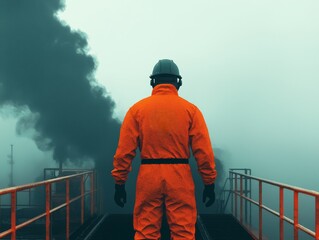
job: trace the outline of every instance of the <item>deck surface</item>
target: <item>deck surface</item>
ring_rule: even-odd
[[[236,239],[245,240],[249,240],[253,239],[250,236],[231,215],[218,215],[213,214],[209,215],[201,215],[201,218],[212,240],[232,240]],[[98,239],[127,240],[134,239],[134,232],[132,220],[132,215],[124,214],[115,214],[107,216],[100,226],[94,234],[91,239],[100,240]],[[166,221],[163,221],[161,232],[162,237],[161,240],[169,240],[170,236],[169,229]],[[196,228],[196,240],[203,240],[197,226]]]
[[[103,216],[97,217],[86,223],[71,235],[70,240],[84,240],[94,227],[95,229],[89,240],[134,240],[133,218],[131,214],[112,214],[103,218]],[[211,240],[252,240],[251,236],[247,233],[232,215],[212,214],[201,214],[200,217],[205,229]],[[37,225],[29,226],[21,230],[17,231],[17,239],[44,239],[45,233],[45,227],[43,223]],[[53,232],[54,239],[59,240],[65,239],[65,225],[62,221],[60,225],[53,221],[52,234]],[[170,235],[169,228],[164,217],[161,232],[162,240],[170,240]],[[201,235],[199,229],[199,225],[197,222],[196,227],[196,240],[206,240]],[[10,228],[10,224],[1,225],[1,229],[4,230]],[[8,237],[2,239],[10,239],[10,235]]]
[[[253,239],[246,231],[237,221],[232,215],[228,214],[203,214],[201,215],[200,215],[203,223],[212,240],[245,240],[249,240]]]

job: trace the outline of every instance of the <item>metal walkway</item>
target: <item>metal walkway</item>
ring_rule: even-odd
[[[99,208],[100,204],[95,171],[89,170],[73,170],[69,169],[47,180],[30,184],[0,189],[0,239],[9,239],[14,240],[18,239],[57,240],[84,240],[95,239],[126,240],[133,239],[134,233],[132,221],[132,215],[101,215]],[[257,240],[274,239],[284,240],[289,239],[299,240],[310,239],[319,240],[319,192],[313,191],[252,176],[250,169],[231,169],[222,191],[216,201],[216,212],[221,214],[200,215],[197,219],[196,228],[196,240],[226,240],[238,239],[242,240],[251,239]],[[167,223],[163,220],[162,229],[162,240],[169,239],[170,235]],[[304,204],[309,208],[307,221],[302,217],[305,213]],[[269,207],[269,197],[277,206]],[[269,216],[274,218],[269,222]]]
[[[196,240],[232,240],[234,239],[249,240],[253,239],[241,226],[235,219],[232,215],[214,214],[208,215],[201,215],[199,220],[196,225]],[[101,220],[92,230],[86,237],[82,236],[71,238],[77,240],[98,240],[102,239],[123,240],[127,240],[134,239],[134,232],[133,228],[132,215],[126,214],[111,214],[113,215],[108,215],[101,219]],[[170,236],[169,229],[166,221],[163,221],[162,226],[161,232],[162,240],[169,240]],[[200,225],[204,222],[203,226]]]

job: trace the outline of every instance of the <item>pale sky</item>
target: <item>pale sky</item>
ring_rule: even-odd
[[[87,35],[91,54],[95,56],[98,63],[98,67],[95,75],[98,82],[105,87],[116,103],[115,117],[122,119],[129,107],[140,99],[150,95],[152,89],[149,83],[149,76],[155,63],[161,58],[172,58],[179,67],[183,80],[183,85],[179,92],[180,96],[197,105],[202,111],[206,119],[214,148],[219,149],[219,154],[226,167],[251,167],[254,175],[312,189],[319,190],[316,178],[319,165],[319,92],[319,2],[315,0],[298,1],[294,0],[232,0],[226,1],[204,0],[174,1],[164,0],[160,1],[144,0],[134,1],[66,0],[66,9],[58,15],[75,30],[80,30]],[[40,153],[32,141],[22,137],[16,136],[14,116],[5,114],[0,115],[0,155],[1,163],[0,178],[1,182],[6,181],[8,168],[7,159],[12,142],[16,147],[16,170],[18,175],[29,164],[23,162],[25,158],[36,160],[36,167],[29,167],[35,171],[53,163],[43,162],[45,158],[51,158],[49,154]]]

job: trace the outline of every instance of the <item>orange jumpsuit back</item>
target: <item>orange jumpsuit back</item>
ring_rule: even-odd
[[[176,159],[188,159],[190,155],[190,146],[196,160],[199,172],[205,185],[214,183],[217,173],[215,169],[214,155],[205,121],[199,109],[194,105],[180,97],[174,85],[170,84],[160,84],[154,87],[151,96],[138,102],[130,108],[125,117],[121,127],[119,142],[114,158],[112,174],[117,184],[124,184],[131,169],[131,163],[135,155],[137,147],[139,147],[142,159],[166,159],[172,162]],[[180,239],[195,239],[195,224],[197,214],[193,180],[189,164],[141,164],[136,185],[136,196],[133,216],[135,233],[134,239],[160,239],[160,233],[163,205],[165,204],[167,219],[171,233],[171,239],[175,240]]]

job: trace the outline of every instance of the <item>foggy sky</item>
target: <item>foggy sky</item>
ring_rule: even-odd
[[[319,4],[316,0],[296,1],[287,0],[279,1],[251,1],[247,0],[217,1],[202,0],[196,1],[98,1],[67,0],[65,9],[57,15],[74,29],[85,33],[87,37],[79,33],[80,45],[85,48],[85,53],[93,55],[90,71],[95,71],[94,75],[100,84],[106,87],[115,104],[115,117],[122,119],[128,108],[135,102],[151,93],[148,77],[155,63],[162,58],[171,58],[176,62],[183,77],[183,84],[178,94],[199,106],[205,116],[212,139],[213,147],[219,149],[218,154],[226,167],[251,167],[254,175],[312,189],[319,190],[316,180],[319,158],[319,111],[318,106],[319,70]],[[20,142],[22,138],[15,138],[14,123],[9,129],[3,125],[16,117],[1,119],[1,144],[8,144],[7,147],[0,146],[1,159],[6,159],[12,141]],[[29,152],[21,147],[19,151]],[[7,12],[1,10],[1,15]],[[134,175],[128,179],[134,179]]]
[[[154,65],[161,58],[171,58],[178,64],[184,82],[179,92],[181,96],[194,103],[201,109],[206,119],[212,139],[213,147],[221,149],[223,161],[226,167],[251,167],[255,175],[307,188],[319,190],[318,184],[314,181],[319,165],[319,105],[319,70],[319,2],[314,0],[299,1],[283,0],[258,1],[246,0],[212,1],[208,0],[190,1],[147,1],[83,1],[69,0],[64,12],[60,12],[59,17],[70,24],[72,28],[81,30],[87,33],[91,53],[97,57],[99,63],[96,74],[98,78],[107,88],[116,103],[115,114],[122,119],[126,111],[133,103],[151,92],[148,79]],[[306,181],[305,176],[310,176],[310,180]]]

